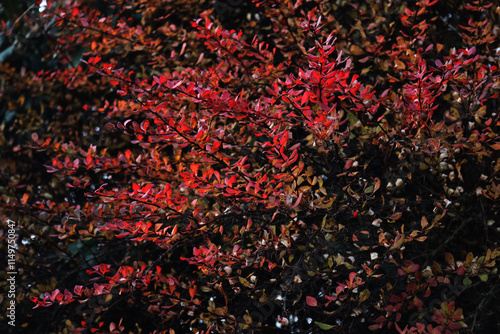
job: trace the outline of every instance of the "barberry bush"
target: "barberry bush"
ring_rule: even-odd
[[[500,5],[486,1],[262,1],[214,1],[71,0],[24,2],[3,8],[0,41],[1,105],[1,220],[16,220],[18,237],[17,324],[24,331],[43,333],[349,333],[490,333],[500,326],[499,236],[500,158],[499,78],[500,46],[498,42]],[[1,232],[2,250],[6,250],[5,229]]]

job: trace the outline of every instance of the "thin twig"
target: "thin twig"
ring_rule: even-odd
[[[36,4],[32,4],[28,9],[19,16],[13,24],[10,30],[9,31],[9,35],[11,34],[14,28],[19,21],[32,9],[36,6]]]

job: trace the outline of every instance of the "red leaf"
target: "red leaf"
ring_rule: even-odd
[[[191,298],[194,298],[195,294],[196,296],[196,292],[197,288],[196,285],[190,288],[189,289],[189,294]]]
[[[317,301],[314,297],[308,296],[306,296],[306,301],[308,305],[312,307],[316,307],[317,305]]]
[[[221,146],[221,142],[215,141],[214,142],[212,146],[211,153],[215,153],[220,147]]]
[[[83,286],[79,285],[78,285],[74,287],[74,293],[79,296],[81,296],[83,292],[84,288],[83,290]]]
[[[144,120],[141,124],[141,129],[145,132],[147,132],[147,130],[150,124],[149,120]]]
[[[305,91],[301,99],[301,100],[300,104],[303,105],[308,101],[309,96],[309,92]]]
[[[108,131],[113,131],[115,127],[116,126],[112,123],[109,122],[105,124],[105,129]]]
[[[356,272],[351,272],[349,275],[349,282],[352,284],[354,281],[354,279],[356,276],[357,275]]]
[[[95,56],[97,57],[93,57],[89,58],[89,59],[88,63],[92,65],[96,65],[99,61],[100,63],[101,57],[99,56]]]
[[[344,170],[346,170],[352,167],[352,166],[354,162],[355,161],[351,159],[351,160],[346,161],[344,168]]]

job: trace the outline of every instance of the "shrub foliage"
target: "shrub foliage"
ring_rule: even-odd
[[[262,333],[379,332],[410,333],[490,333],[499,325],[499,237],[500,157],[498,5],[490,1],[413,1],[244,1],[70,0],[26,3],[3,9],[0,36],[1,195],[2,219],[18,223],[17,327],[37,333]],[[1,248],[6,248],[4,228]]]

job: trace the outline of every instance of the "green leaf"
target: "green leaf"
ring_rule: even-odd
[[[68,253],[72,256],[74,256],[78,254],[83,246],[83,244],[82,243],[78,241],[79,242],[72,243],[68,245]]]
[[[488,275],[486,274],[482,274],[478,275],[481,281],[483,282],[487,282],[488,278]]]
[[[238,277],[239,281],[243,286],[247,287],[251,287],[251,285],[249,281],[242,277]]]
[[[7,58],[11,56],[14,50],[14,45],[11,45],[5,49],[4,50],[0,52],[0,63],[3,63]]]
[[[335,327],[334,325],[331,325],[315,321],[315,323],[319,328],[323,330],[327,330],[331,329]]]
[[[469,277],[465,277],[463,281],[464,286],[468,286],[467,287],[471,286],[472,282]]]
[[[84,53],[87,51],[85,48],[78,48],[71,56],[71,66],[74,68],[76,68],[81,61]]]

